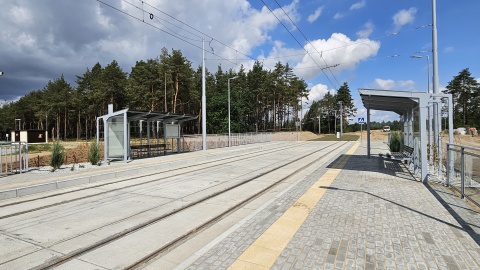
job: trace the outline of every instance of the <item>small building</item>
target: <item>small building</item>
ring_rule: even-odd
[[[10,141],[13,142],[17,142],[38,143],[48,143],[48,134],[46,130],[13,130],[15,131],[11,131],[10,137]]]

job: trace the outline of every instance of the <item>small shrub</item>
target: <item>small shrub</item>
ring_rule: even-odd
[[[85,165],[81,164],[80,163],[79,168],[85,168]]]
[[[58,141],[56,142],[55,142],[52,149],[52,153],[50,162],[50,166],[51,166],[53,171],[54,171],[60,168],[63,164],[65,156],[63,145],[62,147]]]
[[[400,152],[401,148],[401,147],[403,144],[403,139],[400,133],[398,132],[393,132],[391,133],[390,144],[390,151],[393,152]]]
[[[88,161],[93,165],[99,164],[100,160],[100,150],[98,145],[95,140],[94,140],[90,146],[90,148],[88,156]]]

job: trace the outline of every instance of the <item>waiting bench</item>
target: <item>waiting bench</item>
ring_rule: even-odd
[[[166,144],[151,144],[150,146],[148,145],[131,145],[130,147],[132,155],[132,156],[141,157],[145,155],[147,156],[156,155],[160,155],[160,152],[164,152],[172,149],[166,149]]]
[[[396,159],[403,161],[411,161],[413,155],[414,149],[411,147],[407,145],[404,145],[402,151],[400,152],[391,152],[392,158],[393,156],[395,160]]]

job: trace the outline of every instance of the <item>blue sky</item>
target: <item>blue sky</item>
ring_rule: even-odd
[[[335,91],[343,82],[347,81],[359,112],[358,118],[366,115],[358,95],[357,88],[374,88],[421,91],[427,91],[427,59],[411,59],[411,55],[431,56],[432,42],[432,0],[341,0],[230,0],[184,0],[180,1],[154,0],[143,1],[137,0],[102,0],[107,4],[157,27],[152,27],[95,0],[75,1],[71,0],[15,1],[0,0],[1,11],[0,22],[0,68],[5,74],[0,80],[0,100],[14,100],[31,91],[43,88],[47,82],[63,75],[75,87],[75,75],[81,75],[98,61],[105,66],[115,58],[126,72],[130,72],[136,61],[158,57],[161,47],[180,49],[196,69],[201,63],[201,34],[190,28],[186,24],[214,38],[207,38],[207,67],[214,71],[219,63],[225,69],[238,69],[241,63],[248,69],[255,59],[263,62],[266,68],[272,68],[277,61],[288,63],[299,77],[305,79],[311,89],[309,99],[318,100],[328,91]],[[437,0],[439,74],[440,89],[464,68],[469,68],[474,78],[480,79],[479,57],[477,49],[480,37],[475,29],[480,25],[480,0],[449,1]],[[398,120],[393,113],[373,112],[372,121]],[[326,71],[328,77],[319,69],[327,65],[336,67]],[[181,35],[181,39],[158,29]],[[170,15],[184,24],[169,18],[166,14]],[[154,19],[149,18],[152,12]]]

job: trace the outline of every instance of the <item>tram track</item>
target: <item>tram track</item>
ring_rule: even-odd
[[[215,164],[190,171],[189,173],[197,173],[203,170],[206,170],[218,166],[249,159],[277,152],[294,147],[298,147],[299,145],[293,146],[283,146],[271,149],[261,150],[253,153],[248,153],[231,157],[223,158],[211,161],[204,162],[190,166],[184,166],[177,168],[149,173],[120,180],[77,189],[48,195],[31,199],[0,205],[0,210],[7,207],[16,206],[22,204],[60,196],[73,193],[107,186],[122,183],[147,177],[156,175],[160,173],[165,173],[174,172],[215,163]],[[143,182],[105,191],[100,192],[93,194],[46,205],[22,211],[0,216],[0,220],[49,208],[81,200],[103,195],[110,193],[144,185],[145,185],[179,176],[185,175],[184,171],[179,173],[154,179]],[[223,161],[228,161],[219,164],[218,163]]]
[[[283,167],[291,165],[313,155],[319,151],[331,148],[336,149],[348,143],[336,143],[310,152],[292,160],[287,163],[276,166],[266,171],[221,190],[187,204],[179,208],[149,220],[143,222],[120,232],[111,235],[101,240],[66,254],[63,256],[56,258],[34,268],[37,269],[49,269],[63,264],[82,255],[89,253],[101,247],[105,246],[126,236],[141,230],[158,222],[184,211],[218,196],[224,194],[237,188],[278,170]],[[145,265],[165,252],[173,248],[182,242],[190,238],[197,233],[210,226],[227,215],[238,209],[244,205],[272,189],[276,186],[295,175],[306,168],[325,158],[325,154],[304,165],[287,175],[277,180],[250,196],[240,201],[231,207],[212,218],[162,246],[126,267],[126,269],[135,269]]]

